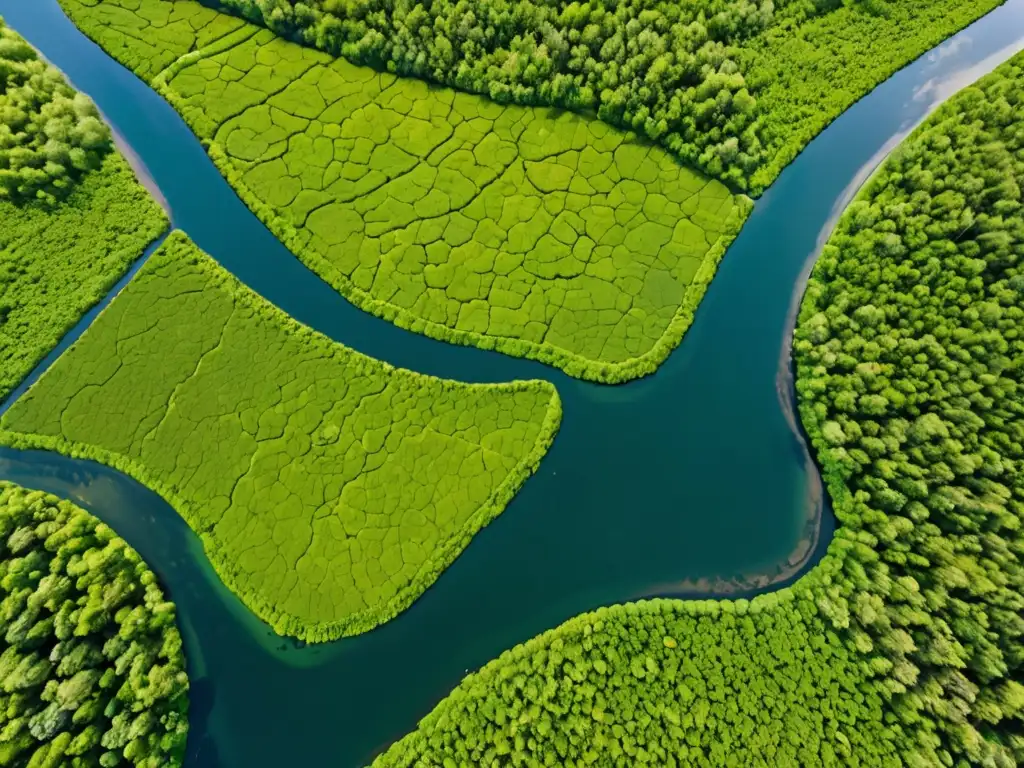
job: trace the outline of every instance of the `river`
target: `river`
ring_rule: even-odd
[[[788,337],[807,271],[841,210],[874,167],[937,103],[1024,47],[1024,0],[1012,0],[879,86],[825,130],[769,188],[726,256],[680,348],[652,376],[616,388],[579,382],[541,364],[434,341],[396,328],[352,307],[295,259],[239,201],[180,118],[161,98],[77,31],[53,0],[0,0],[0,14],[98,103],[137,169],[168,209],[174,223],[242,281],[304,323],[363,353],[418,371],[472,382],[544,377],[557,385],[565,407],[562,429],[548,457],[506,511],[485,530],[414,606],[381,628],[360,637],[308,647],[278,637],[251,615],[217,578],[188,527],[160,497],[111,469],[42,452],[0,451],[0,477],[72,499],[107,522],[145,557],[178,606],[193,688],[187,768],[259,768],[292,764],[356,768],[407,731],[464,676],[508,648],[589,608],[653,595],[747,595],[788,583],[822,556],[835,524],[793,416]]]

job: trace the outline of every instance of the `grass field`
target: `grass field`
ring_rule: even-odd
[[[474,533],[500,512],[543,457],[557,429],[561,411],[554,387],[538,381],[496,385],[465,385],[395,369],[354,352],[298,324],[241,285],[179,233],[174,233],[87,331],[6,414],[0,426],[7,445],[45,448],[110,464],[164,495],[199,535],[216,570],[249,607],[279,631],[313,642],[368,630],[406,608],[464,548]]]
[[[681,339],[723,253],[747,215],[751,203],[719,183],[682,166],[665,151],[596,120],[554,110],[498,105],[485,99],[373,71],[278,38],[254,26],[238,28],[192,3],[161,0],[106,0],[93,6],[65,0],[70,15],[113,54],[155,85],[183,115],[242,198],[303,261],[356,305],[395,323],[435,337],[545,361],[579,377],[606,382],[624,381],[652,372]],[[168,38],[175,38],[180,57],[156,75],[150,62],[169,59]],[[217,25],[217,33],[168,32],[204,24]]]

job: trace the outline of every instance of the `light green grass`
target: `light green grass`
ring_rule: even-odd
[[[280,36],[379,70],[421,79],[489,97],[502,103],[566,108],[645,135],[688,164],[757,196],[817,132],[875,85],[941,41],[1000,4],[1004,0],[787,0],[775,2],[737,2],[730,0],[552,3],[515,0],[470,4],[441,0],[423,4],[394,0],[303,0],[202,0],[206,3],[272,30]],[[137,8],[141,0],[103,0]],[[61,0],[70,8],[83,0]]]
[[[268,31],[247,26],[197,52],[180,45],[181,58],[156,77],[148,67],[137,67],[181,112],[242,198],[303,261],[356,305],[397,324],[434,337],[542,360],[575,376],[605,382],[623,381],[652,372],[680,341],[722,255],[750,210],[750,201],[676,161],[664,151],[596,120],[556,111],[497,105],[485,99],[379,73],[280,39]],[[152,54],[115,46],[98,9],[118,7],[112,0],[91,8],[68,0],[64,3],[77,23],[130,66]],[[156,16],[166,0],[116,0]]]
[[[419,596],[461,551],[475,533],[501,511],[542,458],[557,430],[561,412],[555,388],[544,381],[466,385],[395,369],[354,352],[298,324],[241,285],[181,235],[175,232],[88,330],[8,412],[1,423],[3,442],[20,447],[40,447],[99,460],[131,475],[163,495],[199,535],[216,570],[251,609],[281,632],[314,642],[365,631],[397,614]]]

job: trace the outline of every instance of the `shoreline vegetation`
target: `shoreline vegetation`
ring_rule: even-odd
[[[167,216],[149,197],[115,147],[91,100],[69,87],[60,72],[37,56],[36,51],[0,20],[0,68],[5,71],[6,90],[0,128],[0,154],[0,400],[4,400],[90,308],[100,301],[168,225]]]
[[[0,627],[4,640],[0,661],[0,764],[7,766],[112,766],[129,764],[143,768],[166,768],[182,765],[188,726],[188,681],[174,604],[166,600],[155,577],[136,552],[99,520],[70,502],[0,480]]]
[[[174,232],[90,327],[2,418],[0,441],[15,448],[39,448],[102,462],[130,475],[163,496],[195,530],[218,574],[249,608],[277,631],[314,643],[365,632],[407,608],[463,550],[473,535],[500,513],[539,463],[557,433],[562,408],[553,385],[539,381],[468,385],[397,369],[344,348],[290,318],[235,280],[179,232]]]
[[[695,762],[752,765],[1018,765],[1024,758],[1022,665],[1024,661],[1024,543],[1020,531],[1024,508],[1024,417],[1019,398],[1024,377],[1024,215],[1021,211],[1024,55],[1019,55],[942,106],[892,154],[843,214],[810,278],[793,339],[800,413],[821,465],[840,525],[823,561],[791,587],[746,601],[643,600],[586,613],[507,652],[467,678],[409,734],[373,761],[375,768],[500,760],[514,764],[686,765]]]

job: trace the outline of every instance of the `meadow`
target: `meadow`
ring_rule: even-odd
[[[588,3],[560,11],[512,2],[491,4],[476,19],[443,2],[415,11],[380,0],[351,16],[333,0],[296,6],[229,0],[207,4],[268,27],[267,31],[194,3],[165,0],[60,0],[77,25],[163,94],[186,119],[238,193],[292,252],[356,305],[398,325],[444,340],[541,360],[581,378],[614,384],[652,373],[680,342],[716,268],[752,207],[742,190],[760,193],[827,122],[899,67],[998,3],[992,0],[961,3],[915,0],[911,3],[784,3],[778,7],[713,3],[702,9],[660,3],[654,11],[629,2],[611,12]]]
[[[2,418],[0,438],[12,447],[38,447],[98,460],[129,474],[164,496],[195,530],[219,575],[256,614],[280,632],[313,642],[366,631],[402,611],[431,584],[483,525],[499,514],[540,461],[554,437],[562,413],[554,387],[544,381],[467,385],[395,369],[352,351],[294,321],[235,280],[179,232],[174,232],[88,330]]]
[[[1024,483],[1024,338],[1024,219],[1021,196],[1024,173],[1024,53],[945,104],[893,154],[846,211],[816,264],[800,312],[794,343],[801,416],[821,465],[840,525],[824,559],[791,587],[746,601],[642,601],[586,613],[502,655],[466,679],[410,734],[374,761],[375,768],[424,765],[728,765],[1013,766],[1024,760],[1022,665],[1024,661]]]
[[[890,72],[996,4],[995,0],[749,4],[570,6],[489,4],[478,19],[444,3],[420,6],[368,0],[361,15],[335,0],[292,3],[217,2],[269,30],[184,0],[61,0],[76,23],[173,101],[245,201],[306,263],[359,306],[421,333],[544,360],[580,377],[612,383],[651,372],[680,340],[725,248],[758,194],[827,122]],[[835,508],[839,527],[824,559],[791,587],[744,601],[645,600],[588,612],[511,650],[469,676],[410,733],[374,760],[374,767],[722,765],[1011,766],[1024,762],[1024,538],[1024,408],[1024,212],[1024,58],[1022,54],[942,107],[887,160],[844,213],[812,273],[793,337],[800,412]],[[550,384],[465,385],[389,368],[302,327],[241,285],[180,234],[174,234],[95,324],[0,421],[0,441],[103,461],[159,491],[195,529],[218,573],[249,607],[281,633],[319,642],[368,630],[409,605],[505,505],[544,455],[560,422],[559,398]],[[72,741],[44,724],[53,685],[30,701],[29,735]],[[4,587],[27,571],[2,560]],[[42,538],[18,532],[4,538],[9,549]],[[59,625],[43,621],[31,643]]]

